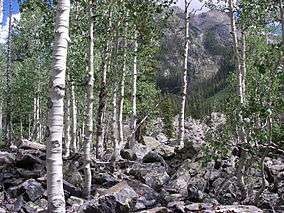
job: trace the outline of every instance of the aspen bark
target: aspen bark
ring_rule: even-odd
[[[77,140],[76,136],[77,132],[77,111],[76,100],[75,91],[75,87],[72,82],[70,88],[71,97],[70,95],[71,109],[71,142],[71,147],[73,151],[74,152],[76,153],[78,149],[77,144]]]
[[[23,139],[23,126],[22,119],[20,119],[20,139]],[[1,128],[0,130],[1,132]]]
[[[234,9],[234,0],[229,0],[230,18],[231,24],[231,28],[233,39],[233,44],[235,55],[237,68],[238,82],[238,94],[240,99],[240,103],[243,104],[244,102],[243,91],[243,87],[242,82],[243,84],[243,78],[242,73],[243,75],[242,69],[242,65],[241,60],[240,53],[239,49],[240,47],[237,34],[236,22],[235,18]]]
[[[117,133],[117,85],[114,86],[113,94],[113,98],[112,103],[113,107],[112,120],[112,138],[114,153],[114,158],[117,159],[120,151],[118,142]]]
[[[184,127],[185,120],[185,114],[186,102],[188,83],[187,79],[188,71],[188,62],[189,42],[189,18],[190,18],[188,9],[189,5],[189,3],[185,0],[185,37],[184,56],[183,72],[182,85],[182,89],[181,96],[182,96],[180,112],[179,123],[179,128],[178,139],[180,148],[183,148],[184,146],[185,125]]]
[[[97,117],[96,144],[96,158],[99,159],[102,157],[103,148],[104,140],[104,124],[106,107],[107,97],[107,73],[109,65],[110,57],[110,52],[111,42],[107,41],[105,53],[105,56],[103,60],[102,67],[101,87],[100,89],[98,109],[97,113],[98,119]],[[110,6],[109,11],[109,19],[108,30],[107,30],[110,34],[112,26],[112,9]]]
[[[66,157],[66,158],[70,156],[70,92],[69,81],[69,77],[67,73],[66,82],[66,91],[64,107],[64,137],[65,149],[65,153],[64,157]]]
[[[234,51],[235,55],[237,68],[238,84],[238,92],[240,104],[241,107],[243,107],[245,103],[244,101],[245,75],[246,66],[245,62],[246,58],[245,59],[245,55],[246,57],[245,50],[246,52],[245,35],[243,31],[242,38],[242,53],[239,52],[240,45],[238,40],[236,23],[234,11],[235,9],[235,4],[234,0],[229,0],[230,19],[231,23],[231,31],[232,31]],[[239,163],[236,169],[237,179],[241,191],[241,195],[240,200],[245,200],[247,197],[247,190],[244,181],[244,176],[243,172],[245,165],[247,154],[245,150],[243,150],[240,146],[240,151],[241,153],[239,159]],[[238,128],[239,144],[246,144],[247,140],[244,126],[243,122],[243,118],[242,111],[240,111],[238,115],[240,124]]]
[[[246,36],[245,32],[242,32],[241,38],[242,40],[242,58],[241,56],[242,67],[241,72],[242,70],[242,89],[243,97],[243,101],[245,101],[246,87],[246,80],[245,82],[246,74]]]
[[[121,79],[120,86],[120,90],[119,109],[118,122],[119,140],[119,145],[121,145],[124,143],[123,124],[123,110],[124,106],[125,90],[125,83],[127,68],[127,48],[128,44],[127,39],[128,26],[128,22],[126,21],[124,36],[123,45],[123,65]],[[127,16],[128,18],[128,14],[127,12]]]
[[[12,4],[12,0],[9,0],[9,16],[8,29],[7,48],[7,56],[6,75],[6,92],[5,96],[6,100],[6,109],[5,132],[5,140],[6,144],[12,143],[11,142],[12,136],[11,117],[11,79],[12,75],[11,64],[11,42],[12,22],[12,9],[13,5]]]
[[[93,92],[94,86],[94,35],[94,8],[95,4],[94,0],[90,0],[89,7],[89,18],[90,22],[89,35],[89,52],[88,69],[86,89],[87,93],[86,108],[85,132],[84,151],[85,166],[84,171],[84,197],[89,198],[91,194],[91,164],[90,166],[91,159],[90,155],[91,149],[91,145],[93,138],[93,104],[94,96]]]
[[[138,57],[138,33],[136,29],[135,28],[134,43],[134,57],[133,64],[132,83],[132,111],[131,126],[131,130],[132,134],[129,143],[129,148],[131,148],[135,145],[136,141],[136,134],[135,134],[137,123],[137,77],[138,73],[137,69]]]
[[[37,93],[36,104],[36,141],[40,143],[41,141],[41,129],[40,114],[40,103],[39,92]]]
[[[69,26],[70,4],[70,0],[58,0],[57,5],[55,29],[55,34],[53,50],[53,62],[52,69],[50,73],[50,83],[48,107],[49,108],[48,119],[48,134],[49,138],[47,144],[47,155],[46,159],[47,169],[47,183],[48,205],[48,211],[56,213],[65,213],[65,203],[63,186],[62,157],[62,144],[63,128],[64,106],[63,102],[65,93],[65,83],[66,65],[69,37]]]
[[[31,123],[32,123],[31,119],[31,115],[29,113],[28,118],[28,138],[32,137],[31,136]]]

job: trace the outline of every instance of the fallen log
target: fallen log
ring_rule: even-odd
[[[38,143],[29,141],[30,140],[24,139],[22,139],[18,141],[16,145],[17,145],[18,148],[25,149],[31,149],[44,151],[46,150],[46,146],[43,144]]]

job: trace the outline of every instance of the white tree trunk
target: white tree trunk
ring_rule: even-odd
[[[137,70],[138,62],[138,33],[136,29],[135,28],[134,39],[134,58],[133,63],[132,82],[132,111],[131,124],[131,128],[130,128],[132,133],[131,136],[128,146],[132,149],[136,142],[136,134],[135,134],[137,123],[137,82],[138,68]]]
[[[108,71],[111,54],[111,41],[107,41],[104,60],[103,62],[102,71],[102,75],[100,92],[99,97],[99,104],[97,115],[98,116],[97,120],[97,124],[96,129],[97,127],[96,136],[96,157],[97,159],[101,159],[103,151],[104,139],[104,125],[107,97],[107,71]],[[110,6],[109,11],[109,19],[108,32],[111,33],[112,23],[112,9]]]
[[[120,87],[120,91],[119,108],[118,123],[119,139],[119,143],[120,147],[124,142],[123,125],[123,110],[124,106],[125,88],[125,81],[127,69],[127,48],[128,44],[127,39],[128,25],[127,21],[126,23],[124,35],[124,38],[123,43],[124,41],[123,48],[123,65],[121,78]],[[127,18],[128,16],[128,12],[126,16]]]
[[[12,142],[12,136],[11,117],[11,79],[12,75],[11,70],[11,43],[12,23],[12,9],[13,5],[12,4],[12,0],[9,0],[9,14],[8,29],[7,48],[7,55],[6,74],[6,92],[5,96],[6,100],[6,107],[5,129],[5,138],[6,144],[8,144]]]
[[[245,102],[246,95],[245,97],[246,91],[246,80],[245,82],[246,74],[246,36],[245,32],[242,32],[242,38],[241,36],[242,42],[242,55],[241,59],[242,65],[242,87],[243,99]]]
[[[65,149],[65,153],[64,157],[66,158],[70,156],[70,91],[69,78],[69,77],[67,73],[66,84],[66,91],[64,107],[64,137]]]
[[[40,102],[39,93],[37,93],[36,104],[36,141],[40,143],[41,141],[41,129],[40,114]]]
[[[237,68],[238,82],[238,94],[240,99],[240,103],[242,104],[244,103],[243,90],[243,78],[242,65],[241,58],[239,50],[240,47],[237,34],[236,22],[235,18],[234,9],[235,9],[234,5],[234,0],[229,0],[230,17],[231,25],[231,29],[233,37],[233,43],[236,61]]]
[[[20,139],[23,139],[23,126],[22,119],[20,119]],[[0,130],[1,132],[1,128]]]
[[[245,101],[244,99],[245,95],[244,93],[245,89],[245,82],[246,62],[245,64],[246,58],[246,52],[245,54],[246,48],[245,35],[243,31],[242,40],[242,52],[239,51],[240,46],[237,33],[236,21],[234,12],[235,8],[235,4],[234,0],[229,0],[230,19],[231,23],[231,28],[233,39],[234,50],[236,61],[237,68],[238,84],[238,92],[240,104],[241,107],[244,107]],[[244,200],[247,196],[247,192],[246,187],[244,181],[243,169],[245,165],[247,153],[243,149],[239,152],[241,153],[238,161],[238,165],[236,168],[236,173],[238,184],[240,188],[241,193],[240,200]],[[239,138],[239,144],[245,144],[247,143],[247,139],[245,130],[243,122],[243,118],[242,111],[241,109],[238,114],[239,119],[239,123],[237,127],[237,134]]]
[[[89,7],[89,15],[90,15],[89,19],[90,23],[89,34],[89,52],[88,71],[87,78],[88,80],[86,86],[87,95],[86,106],[85,136],[84,147],[84,155],[85,161],[84,176],[85,180],[84,181],[84,197],[89,198],[91,194],[91,158],[90,154],[91,150],[91,145],[93,138],[93,104],[94,96],[93,92],[94,86],[94,12],[95,2],[92,0],[90,0]]]
[[[71,105],[71,147],[73,151],[74,152],[76,153],[78,149],[77,144],[77,140],[76,136],[77,132],[77,109],[76,102],[75,87],[72,81],[70,88],[72,90],[70,91],[71,95],[70,99]]]
[[[62,168],[63,164],[62,157],[62,146],[63,128],[64,106],[63,102],[65,93],[65,82],[66,66],[69,37],[69,26],[70,4],[70,0],[58,0],[56,16],[54,45],[53,50],[53,68],[50,74],[50,84],[48,108],[49,108],[48,121],[48,133],[49,137],[47,145],[46,161],[47,167],[47,183],[48,205],[48,211],[55,213],[65,213],[65,203],[63,185],[63,175]]]
[[[179,128],[178,139],[180,148],[183,148],[184,146],[185,125],[184,127],[185,120],[185,113],[186,103],[187,93],[188,83],[187,79],[188,71],[188,62],[189,42],[189,19],[188,2],[185,0],[185,38],[184,55],[183,72],[182,85],[181,98],[182,96],[181,104],[179,122]]]
[[[32,127],[31,123],[32,123],[31,119],[31,115],[29,113],[28,118],[28,138],[32,137],[31,136],[31,125]]]
[[[115,83],[114,87],[113,94],[112,106],[113,105],[112,122],[112,138],[114,153],[114,158],[115,160],[118,159],[120,150],[119,147],[118,141],[117,122],[117,86]]]

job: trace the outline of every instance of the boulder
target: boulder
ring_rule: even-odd
[[[124,213],[128,213],[135,206],[136,200],[139,197],[137,193],[130,187],[126,181],[123,181],[112,187],[108,189],[103,191],[98,198],[90,200],[86,202],[79,208],[78,212],[91,213],[115,213],[119,212]]]
[[[17,197],[22,194],[24,195],[24,199],[27,201],[35,201],[40,198],[44,194],[44,190],[41,184],[35,180],[34,179],[30,179],[17,186],[9,188],[9,192],[12,197]]]
[[[122,149],[120,152],[120,154],[122,158],[127,160],[134,161],[137,159],[137,156],[133,150],[129,149]]]
[[[26,181],[22,184],[22,185],[25,191],[25,193],[28,197],[28,199],[32,201],[36,201],[38,199],[43,195],[44,191],[44,190],[41,184],[33,179],[31,179]]]
[[[128,181],[129,187],[130,185],[139,196],[137,200],[136,199],[136,204],[134,210],[140,210],[145,209],[152,208],[158,205],[161,198],[159,193],[158,193],[147,185],[141,183],[141,182],[134,180],[132,181]]]
[[[138,160],[139,159],[143,159],[144,156],[150,151],[151,151],[151,148],[149,146],[141,144],[142,143],[136,143],[133,147],[132,149],[135,154],[136,154]]]
[[[92,175],[92,183],[104,186],[105,187],[111,187],[117,184],[119,181],[111,175],[107,173],[98,173],[100,174],[96,174]]]
[[[159,141],[152,137],[146,136],[143,137],[143,142],[145,146],[149,148],[150,150],[154,151],[154,150],[158,153],[163,157],[167,158],[172,157],[175,153],[175,147],[164,144],[159,142]]]
[[[168,175],[165,167],[160,163],[149,163],[145,164],[141,163],[136,163],[131,166],[131,167],[129,171],[129,174],[134,176],[137,179],[145,183],[156,190],[158,190],[170,179],[169,175]]]
[[[144,156],[142,160],[144,164],[145,163],[151,163],[160,162],[164,165],[166,164],[165,161],[160,154],[154,151],[151,151],[149,152]]]
[[[206,168],[202,167],[201,163],[197,162],[193,162],[193,161],[189,159],[185,161],[184,161],[182,165],[181,165],[173,176],[172,176],[170,181],[166,184],[165,189],[170,192],[173,193],[179,193],[186,197],[190,195],[193,200],[198,199],[198,200],[203,197],[201,192],[203,192],[205,187],[206,183],[205,179],[203,177],[206,173]]]
[[[155,149],[160,146],[161,143],[159,141],[152,137],[148,136],[144,136],[143,139],[143,144],[146,145],[146,146],[151,148],[152,150]]]
[[[103,205],[108,203],[112,203],[114,202],[115,209],[121,209],[119,210],[126,209],[130,209],[134,206],[136,198],[138,198],[138,195],[132,187],[130,187],[126,181],[123,181],[108,189],[103,192],[100,197],[99,200],[100,205]]]
[[[79,206],[83,205],[84,201],[82,198],[74,197],[76,196],[71,196],[71,197],[67,199],[67,204],[71,206]]]
[[[24,205],[23,209],[28,213],[32,213],[45,212],[47,209],[48,204],[47,200],[43,199],[41,199],[35,202],[30,201],[24,204]]]
[[[176,202],[172,202],[168,203],[167,207],[173,211],[174,212],[184,213],[185,211],[185,203],[183,201],[180,201]]]
[[[0,168],[1,168],[5,166],[12,165],[15,161],[15,155],[13,153],[5,152],[0,152]]]
[[[168,140],[167,136],[163,133],[160,133],[155,136],[156,140],[158,140],[160,143],[165,144]]]

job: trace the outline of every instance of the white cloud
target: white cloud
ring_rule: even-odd
[[[0,43],[2,44],[6,42],[8,35],[9,25],[8,27],[8,22],[7,20],[6,24],[1,27],[0,34]],[[15,13],[17,14],[13,14],[12,17],[12,23],[13,25],[15,21],[19,21],[20,19],[20,13]]]

